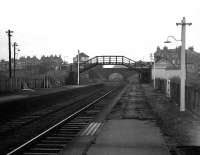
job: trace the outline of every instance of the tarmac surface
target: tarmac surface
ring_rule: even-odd
[[[136,120],[125,119],[123,120],[109,120],[105,125],[101,133],[97,138],[96,142],[95,143],[89,150],[87,154],[90,155],[134,155],[169,155],[169,153],[164,143],[164,141],[160,133],[160,132],[159,128],[155,126],[155,123],[146,121]]]

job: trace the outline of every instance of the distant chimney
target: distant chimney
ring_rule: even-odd
[[[159,46],[157,46],[157,51],[160,52],[161,50]]]
[[[167,51],[168,49],[167,45],[166,47],[165,45],[163,48],[164,51]]]
[[[190,51],[194,51],[194,47],[192,46],[188,48]]]

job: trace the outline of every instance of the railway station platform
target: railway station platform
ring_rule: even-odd
[[[12,102],[14,101],[23,99],[35,96],[39,96],[51,94],[59,92],[82,87],[89,86],[87,85],[79,85],[81,86],[73,85],[68,85],[70,86],[66,86],[57,88],[50,88],[34,89],[23,89],[17,92],[11,94],[3,95],[0,96],[0,105],[7,102]]]
[[[156,127],[154,122],[150,122],[138,120],[124,119],[122,120],[109,120],[105,125],[103,128],[102,132],[100,134],[97,138],[95,143],[88,151],[87,155],[134,155],[169,155],[168,149],[165,145],[163,138],[158,127]]]
[[[166,145],[160,129],[157,125],[155,119],[156,119],[154,115],[153,116],[150,109],[146,106],[145,101],[144,93],[140,87],[132,85],[122,96],[118,103],[119,105],[120,101],[124,106],[120,107],[123,109],[120,113],[113,113],[112,111],[100,133],[97,137],[93,145],[87,150],[87,155],[147,155],[170,155],[169,151]],[[120,106],[116,105],[114,106]]]
[[[144,91],[139,85],[131,85],[121,94],[119,98],[113,106],[111,106],[110,112],[105,120],[101,119],[96,120],[96,124],[101,124],[101,128],[91,124],[79,135],[81,135],[71,148],[63,151],[62,155],[82,154],[93,155],[170,155],[170,153],[160,129],[157,125],[156,118],[153,114],[151,109],[147,106]]]

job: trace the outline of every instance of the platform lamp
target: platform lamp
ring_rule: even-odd
[[[156,82],[155,69],[155,57],[153,53],[151,53],[150,56],[152,62],[153,68],[153,77],[152,75],[153,81],[153,86],[155,90],[156,87]]]
[[[177,42],[182,40],[178,40],[173,36],[168,36],[165,42],[163,43],[173,43],[168,39],[171,38],[176,41],[177,41]]]
[[[16,47],[19,46],[15,41],[13,45],[12,45],[14,48],[13,52],[14,50],[14,77],[15,79],[15,75],[16,65]]]
[[[183,109],[182,107],[184,106],[185,107],[185,87],[185,82],[181,82],[181,85],[184,85],[180,87],[180,93],[181,91],[180,95],[181,93],[180,98],[180,111],[183,111],[185,111],[185,109],[184,107],[184,110]],[[168,36],[165,42],[164,43],[168,44],[173,42],[168,39],[172,38],[174,41],[178,42],[182,40],[175,39],[177,38],[173,36]],[[183,79],[185,79],[183,75],[185,74],[181,74],[185,71],[181,69],[183,68],[181,67],[180,73],[180,77],[181,81],[186,81]],[[184,63],[186,63],[182,61],[182,54],[183,54],[181,51],[181,64]],[[184,103],[183,101],[184,98]]]
[[[77,73],[78,71],[77,76],[77,85],[80,85],[80,62],[79,58],[80,60],[79,56],[80,52],[78,49],[77,62]]]
[[[20,50],[21,49],[17,49],[18,52],[15,52],[14,67],[14,77],[16,77],[16,61],[19,53],[18,53]]]

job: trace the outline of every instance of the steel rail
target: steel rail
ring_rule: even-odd
[[[49,132],[60,125],[61,125],[65,122],[79,113],[83,111],[100,100],[112,92],[115,89],[111,90],[106,93],[100,97],[96,99],[89,104],[77,111],[61,121],[51,127],[43,132],[36,136],[30,140],[23,144],[11,151],[6,154],[7,155],[11,155],[15,153],[21,149],[28,145],[32,142],[36,140],[42,136]]]

